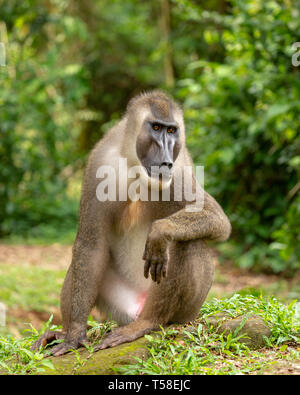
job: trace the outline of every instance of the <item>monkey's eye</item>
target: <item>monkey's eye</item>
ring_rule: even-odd
[[[176,132],[176,128],[174,127],[168,127],[167,130],[168,133],[175,133]]]
[[[153,130],[158,131],[160,130],[161,126],[158,124],[156,123],[152,125]]]

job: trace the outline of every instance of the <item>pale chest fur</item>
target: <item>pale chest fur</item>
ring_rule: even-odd
[[[113,264],[117,272],[132,286],[139,291],[146,291],[149,287],[151,283],[150,278],[146,279],[144,276],[144,261],[142,258],[144,251],[146,241],[151,225],[151,221],[148,221],[143,215],[142,207],[140,207],[140,202],[133,202],[127,206],[120,221],[118,232],[117,232],[112,236],[113,250]]]

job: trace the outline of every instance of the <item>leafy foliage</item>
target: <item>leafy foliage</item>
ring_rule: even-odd
[[[1,118],[0,128],[1,138],[0,148],[1,162],[0,209],[1,234],[22,233],[30,229],[34,232],[35,227],[51,222],[55,226],[68,228],[76,222],[76,211],[78,203],[65,198],[66,180],[62,172],[69,166],[74,166],[76,139],[78,131],[74,117],[75,106],[85,91],[82,65],[62,61],[60,55],[66,48],[65,38],[75,39],[74,34],[75,27],[66,26],[66,19],[61,15],[53,21],[44,6],[36,1],[24,1],[21,14],[18,1],[1,4],[8,28],[8,66],[1,70],[1,83],[0,96]],[[75,20],[68,20],[71,25],[77,25]]]
[[[39,336],[39,332],[31,325],[31,329],[25,330],[30,333],[28,336],[21,339],[16,339],[12,336],[0,336],[0,369],[2,374],[37,374],[45,371],[45,368],[54,369],[52,362],[48,359],[45,359],[45,353],[41,351],[32,351],[31,347],[33,343]],[[40,332],[41,333],[48,329],[51,330],[58,329],[58,326],[51,325],[52,315],[49,320],[44,325]]]
[[[88,151],[122,113],[130,96],[144,89],[165,88],[183,104],[188,134],[188,144],[196,163],[206,165],[206,189],[214,195],[224,208],[233,225],[232,242],[222,246],[222,254],[232,259],[241,267],[292,274],[300,267],[299,219],[300,209],[299,186],[300,162],[299,117],[300,99],[299,67],[292,66],[292,45],[298,38],[300,1],[208,0],[200,3],[190,0],[163,0],[156,2],[120,1],[64,0],[11,2],[0,1],[2,21],[0,28],[0,38],[7,46],[7,67],[0,67],[0,153],[1,157],[0,180],[0,236],[17,235],[52,238],[76,229],[79,194],[68,193],[76,171],[82,168]],[[163,34],[162,3],[170,4],[170,30]],[[167,83],[170,69],[175,83]]]
[[[222,61],[206,60],[206,53],[198,59],[189,63],[184,76],[178,83],[178,96],[183,99],[190,127],[189,144],[196,162],[206,165],[207,187],[221,202],[230,216],[233,227],[233,237],[237,244],[234,256],[239,265],[246,268],[257,267],[278,272],[286,270],[292,272],[299,267],[300,258],[299,241],[299,154],[300,144],[299,124],[300,92],[299,70],[293,67],[291,61],[291,45],[296,39],[299,29],[299,2],[290,3],[278,1],[268,1],[236,0],[231,2],[230,13],[223,15],[201,11],[196,19],[210,18],[212,22],[203,32],[207,44],[222,49],[224,56]],[[189,2],[178,2],[186,7],[185,21],[194,18],[195,7]]]

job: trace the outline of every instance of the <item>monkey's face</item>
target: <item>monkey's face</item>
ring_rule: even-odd
[[[149,177],[156,178],[160,180],[168,182],[172,179],[174,162],[178,156],[181,146],[180,132],[181,133],[179,124],[174,120],[163,120],[158,118],[146,117],[142,123],[140,132],[137,138],[136,146],[136,150],[139,160],[146,171]]]

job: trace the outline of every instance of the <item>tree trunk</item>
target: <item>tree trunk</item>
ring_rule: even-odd
[[[161,17],[160,22],[162,34],[162,38],[164,45],[164,65],[165,83],[168,88],[173,88],[175,80],[174,77],[174,73],[172,59],[172,48],[170,40],[171,23],[170,22],[170,7],[169,0],[161,0]]]

